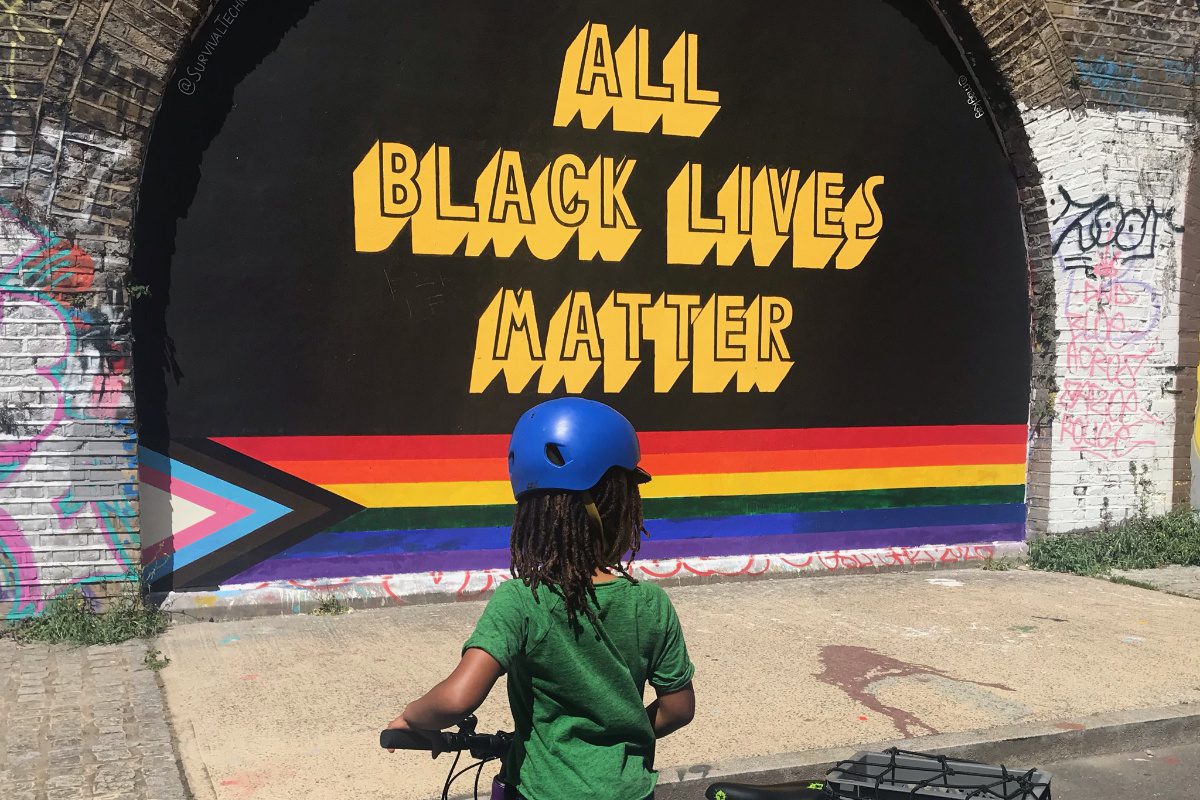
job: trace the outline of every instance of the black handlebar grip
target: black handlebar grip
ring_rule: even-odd
[[[380,732],[380,747],[387,749],[399,749],[432,751],[434,748],[430,733],[409,730],[391,729],[386,729]]]

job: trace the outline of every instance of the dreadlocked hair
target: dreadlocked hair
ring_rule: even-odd
[[[611,570],[636,583],[628,571],[640,547],[644,526],[642,499],[630,472],[615,466],[589,491],[603,524],[603,536],[597,537],[582,493],[556,490],[533,492],[521,497],[517,505],[511,537],[511,570],[514,577],[521,579],[534,591],[541,584],[563,597],[570,623],[577,624],[581,612],[594,624],[597,620],[592,605],[596,600],[593,578],[597,569]],[[625,552],[630,554],[628,563],[622,565],[620,559]]]

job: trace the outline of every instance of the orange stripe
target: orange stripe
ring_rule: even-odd
[[[681,475],[711,473],[737,473],[922,466],[946,466],[960,464],[1020,464],[1025,462],[1025,445],[942,445],[892,448],[859,448],[843,450],[820,450],[647,454],[641,464],[653,475]],[[499,458],[476,459],[435,459],[284,461],[271,463],[278,469],[317,485],[490,480],[507,480],[506,462]]]
[[[291,461],[271,462],[271,466],[313,484],[431,482],[445,481],[508,480],[507,466],[504,458],[462,459],[349,460]]]

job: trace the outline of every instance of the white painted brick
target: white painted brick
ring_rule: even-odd
[[[1100,247],[1091,235],[1065,237],[1055,257],[1056,324],[1060,329],[1056,357],[1058,417],[1054,421],[1048,525],[1050,532],[1100,524],[1102,510],[1120,517],[1147,503],[1151,512],[1166,509],[1172,493],[1176,412],[1174,396],[1163,392],[1175,382],[1171,369],[1178,367],[1178,302],[1180,235],[1165,218],[1158,218],[1158,245],[1148,259],[1126,259],[1121,249]],[[1147,113],[1111,115],[1090,109],[1087,117],[1069,123],[1070,130],[1047,126],[1045,115],[1025,115],[1032,149],[1045,180],[1043,191],[1057,202],[1049,208],[1052,236],[1071,229],[1074,213],[1065,214],[1059,186],[1064,187],[1075,204],[1088,204],[1105,195],[1121,204],[1121,210],[1147,210],[1150,201],[1160,213],[1177,208],[1188,163],[1176,155],[1187,148],[1181,136],[1190,129],[1186,121]],[[1096,279],[1066,268],[1072,256],[1083,256],[1099,274]],[[1138,464],[1138,477],[1151,482],[1150,494],[1134,490],[1129,462]],[[1103,486],[1102,497],[1089,490]],[[1077,208],[1091,220],[1098,216]],[[1149,133],[1129,134],[1139,128]]]

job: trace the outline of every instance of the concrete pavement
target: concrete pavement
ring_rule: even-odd
[[[1014,570],[793,579],[671,588],[697,669],[698,714],[695,723],[662,743],[658,765],[665,771],[783,753],[1040,721],[1068,731],[1081,726],[1080,719],[1099,712],[1200,703],[1200,602],[1089,578]],[[158,643],[173,662],[161,673],[185,771],[197,800],[352,797],[427,798],[439,793],[448,762],[412,753],[387,754],[377,748],[377,731],[409,700],[447,673],[484,605],[467,603],[357,612],[341,617],[294,616],[174,626]],[[485,729],[511,725],[499,687],[478,714]]]

